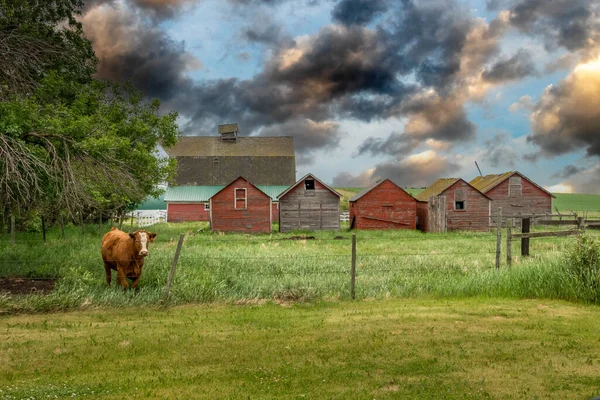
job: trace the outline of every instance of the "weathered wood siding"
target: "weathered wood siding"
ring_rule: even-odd
[[[355,201],[350,203],[350,221],[354,229],[416,229],[416,200],[403,190],[390,181],[386,180]]]
[[[167,222],[175,222],[198,221],[209,221],[210,217],[209,210],[205,210],[204,203],[189,204],[171,203],[167,203]]]
[[[417,225],[418,229],[424,232],[428,232],[428,202],[417,201],[416,206],[417,220],[418,218]]]
[[[440,194],[446,197],[446,208],[447,230],[458,230],[485,231],[489,229],[489,213],[491,201],[480,192],[461,179],[459,180]],[[417,204],[418,228],[425,232],[430,232],[431,230],[428,224],[428,202],[419,202]],[[465,210],[455,210],[455,201],[465,201]]]
[[[507,179],[486,193],[488,197],[493,198],[492,209],[492,215],[496,215],[499,207],[502,207],[502,212],[503,216],[508,216],[520,214],[540,214],[552,212],[552,197],[525,178],[516,173],[514,176],[521,176],[521,191],[519,191],[517,185],[510,185],[511,178]]]
[[[211,227],[213,231],[256,233],[267,232],[271,232],[271,216],[272,210],[270,197],[262,192],[242,178],[238,178],[233,182],[228,185],[221,191],[211,198]],[[235,189],[246,189],[247,199],[247,205],[245,209],[235,209]]]
[[[272,202],[272,222],[274,223],[279,222],[279,212],[278,203],[276,202]]]
[[[294,230],[340,230],[340,201],[338,196],[315,179],[315,189],[310,191],[305,190],[304,182],[300,182],[291,190],[283,196],[279,198],[279,210],[280,232],[288,232]]]
[[[489,220],[490,200],[480,192],[464,181],[460,180],[441,193],[446,196],[446,205],[447,225],[448,231],[457,230],[486,231],[489,229]],[[455,201],[462,199],[465,203],[465,210],[455,210]]]

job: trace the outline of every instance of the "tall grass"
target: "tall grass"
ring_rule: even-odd
[[[272,300],[282,302],[321,299],[350,299],[351,232],[309,232],[316,240],[288,240],[292,236],[306,233],[251,235],[214,233],[207,230],[206,224],[190,223],[185,224],[161,224],[151,228],[159,234],[146,260],[139,291],[125,293],[114,286],[106,287],[100,251],[100,236],[108,227],[90,229],[83,238],[76,227],[69,228],[67,241],[55,231],[50,232],[48,243],[44,245],[38,236],[20,235],[16,245],[11,244],[6,236],[0,237],[0,276],[59,277],[56,289],[48,295],[0,295],[0,312],[36,312],[95,306],[118,307],[159,304],[175,250],[179,233],[187,233],[169,299],[170,304]],[[495,234],[459,232],[443,234],[425,234],[415,231],[359,231],[357,235],[357,266],[356,293],[358,299],[396,297],[466,297],[545,298],[589,301],[564,265],[563,256],[576,242],[572,239],[558,238],[536,239],[531,242],[531,258],[516,259],[512,268],[495,269]],[[513,252],[518,255],[519,243],[513,242]]]

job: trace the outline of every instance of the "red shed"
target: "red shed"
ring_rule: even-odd
[[[239,177],[219,191],[210,198],[210,213],[211,229],[215,231],[254,233],[266,233],[271,232],[272,220],[272,204],[270,196],[242,177]]]
[[[407,192],[387,178],[364,189],[349,199],[350,217],[350,227],[357,229],[416,229],[416,200]]]
[[[462,230],[485,231],[489,229],[489,219],[491,203],[491,199],[464,180],[459,178],[440,178],[418,195],[416,196],[417,204],[418,228],[426,232],[432,231],[429,223],[430,213],[430,197],[445,196],[445,207],[441,211],[445,216],[446,226],[447,230]]]
[[[493,204],[491,214],[496,215],[499,207],[502,207],[504,216],[510,216],[520,214],[543,214],[552,213],[552,200],[555,196],[520,173],[516,171],[512,171],[501,174],[493,175],[481,176],[474,179],[469,183],[493,200]]]

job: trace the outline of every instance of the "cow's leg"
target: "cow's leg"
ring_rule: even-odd
[[[109,285],[110,286],[112,278],[112,267],[111,263],[104,261],[105,272],[106,276],[107,285]]]
[[[126,278],[125,269],[122,265],[117,265],[117,280],[124,290],[128,290],[127,289],[129,285]]]
[[[138,283],[140,279],[141,275],[138,275],[133,279],[131,287],[134,289],[138,289]]]

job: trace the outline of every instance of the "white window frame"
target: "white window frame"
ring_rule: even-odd
[[[204,209],[205,211],[209,211],[210,209],[210,203],[206,202],[208,203],[204,203]]]
[[[234,209],[239,210],[243,210],[247,209],[247,189],[245,188],[234,188]],[[243,190],[244,192],[244,198],[243,196],[244,202],[244,207],[242,208],[238,208],[237,205],[237,201],[243,199],[237,197],[237,191],[239,190]]]

